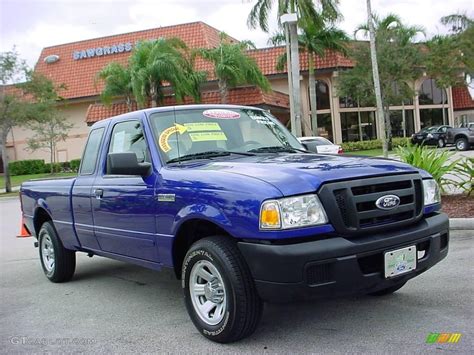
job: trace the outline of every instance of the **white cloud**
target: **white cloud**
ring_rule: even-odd
[[[30,65],[34,65],[43,47],[85,39],[195,21],[202,21],[238,39],[247,39],[253,41],[259,47],[266,46],[269,35],[259,30],[251,30],[247,28],[247,16],[256,0],[138,0],[134,1],[118,0],[70,0],[66,3],[56,0],[0,0],[1,10],[1,35],[0,51],[9,50],[15,43],[21,55]],[[470,0],[372,0],[373,11],[383,16],[391,12],[398,14],[407,24],[424,26],[429,36],[447,30],[439,24],[439,19],[443,16],[461,11],[474,17],[474,2]],[[351,36],[356,26],[366,21],[366,9],[364,0],[340,0],[340,7],[345,19],[338,25]],[[270,33],[276,30],[276,13],[274,9],[270,19]]]

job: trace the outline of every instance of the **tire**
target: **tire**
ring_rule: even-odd
[[[438,145],[437,143],[438,148],[442,148],[445,147],[446,144],[443,138],[439,138],[438,141]]]
[[[402,282],[402,283],[386,288],[375,292],[369,293],[369,295],[374,296],[384,296],[392,294],[397,291],[401,288],[406,284],[406,282]]]
[[[465,151],[469,149],[469,145],[467,139],[463,137],[456,139],[455,144],[457,150],[461,151]]]
[[[184,260],[182,270],[182,285],[186,307],[192,321],[200,333],[210,340],[221,343],[228,343],[237,341],[251,335],[256,329],[261,317],[263,309],[263,303],[257,293],[253,278],[247,265],[236,245],[228,236],[214,236],[199,240],[191,246]]]
[[[55,283],[67,282],[73,277],[75,269],[76,261],[75,252],[64,248],[63,244],[59,238],[52,222],[48,221],[43,224],[39,232],[39,251],[41,264],[46,277],[51,281]]]

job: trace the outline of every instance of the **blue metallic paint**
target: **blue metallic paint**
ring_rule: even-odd
[[[431,177],[425,172],[393,160],[309,154],[264,154],[247,157],[235,156],[186,162],[165,166],[161,161],[155,144],[149,144],[153,169],[150,177],[107,177],[105,173],[105,162],[112,124],[132,119],[140,119],[147,142],[156,141],[147,119],[151,113],[183,109],[183,107],[153,109],[135,112],[99,122],[93,128],[106,127],[95,174],[60,180],[27,182],[22,185],[23,212],[30,226],[36,204],[41,204],[60,225],[60,234],[68,248],[87,251],[156,268],[160,265],[173,266],[172,249],[174,237],[185,222],[195,218],[212,222],[234,237],[242,239],[285,239],[311,236],[316,239],[335,230],[331,225],[326,225],[287,230],[261,231],[258,225],[260,206],[264,200],[287,196],[317,192],[323,183],[349,179],[418,172],[424,178]],[[175,194],[175,202],[161,202],[156,199],[157,194]],[[92,196],[94,188],[104,188],[104,197],[99,201]],[[423,212],[430,213],[435,210],[429,206]]]

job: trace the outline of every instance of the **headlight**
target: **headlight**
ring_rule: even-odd
[[[434,179],[425,179],[427,180],[423,180],[424,196],[424,204],[425,206],[433,204],[440,203],[441,201],[440,189],[437,183]]]
[[[285,229],[326,224],[328,221],[326,214],[317,195],[306,195],[267,201],[262,204],[260,215],[260,229]]]
[[[432,134],[428,134],[427,137],[428,139],[432,139],[433,137],[433,135]]]

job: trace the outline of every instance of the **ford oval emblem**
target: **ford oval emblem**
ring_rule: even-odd
[[[388,210],[392,209],[396,207],[400,204],[400,199],[398,196],[394,195],[386,195],[381,197],[376,200],[375,205],[380,209],[384,210]]]

